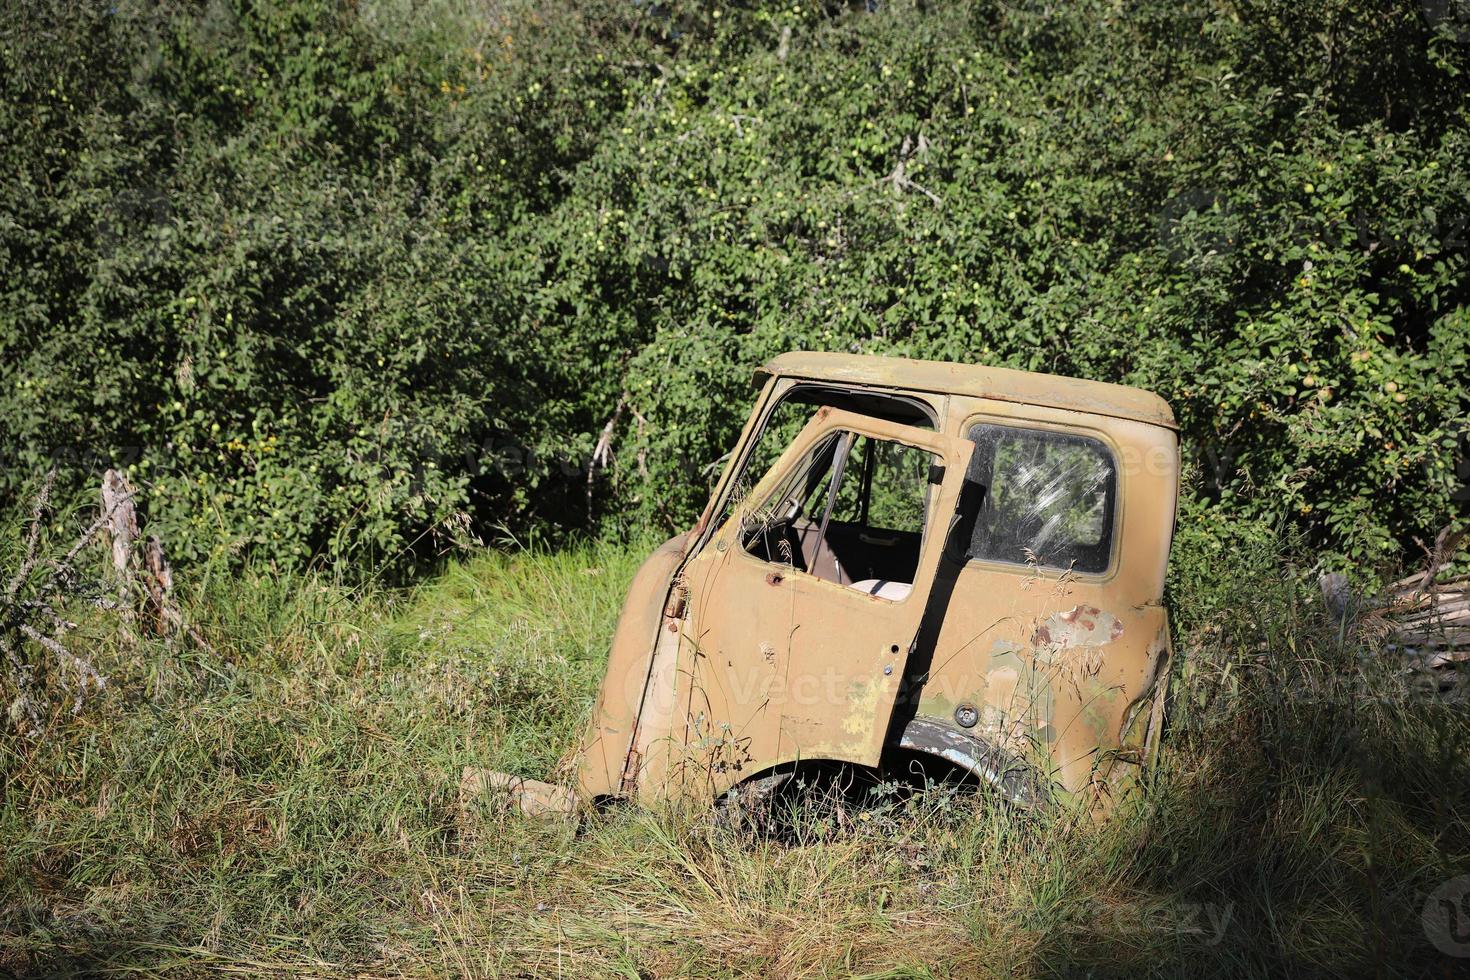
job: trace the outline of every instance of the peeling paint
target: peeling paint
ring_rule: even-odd
[[[764,391],[695,530],[665,545],[640,571],[629,591],[587,737],[576,788],[581,801],[628,795],[646,803],[677,795],[712,799],[750,775],[799,758],[878,765],[900,685],[916,685],[918,714],[894,740],[964,767],[1018,799],[1041,783],[1084,795],[1112,758],[1145,757],[1157,743],[1161,700],[1151,697],[1169,657],[1163,585],[1178,484],[1178,443],[1171,410],[1157,395],[1132,388],[986,367],[796,352],[776,358],[763,369]],[[1115,543],[1106,572],[1079,573],[983,560],[967,561],[944,589],[934,588],[945,541],[925,532],[908,598],[899,602],[814,577],[792,562],[767,562],[742,547],[741,523],[817,441],[847,431],[923,449],[944,461],[941,486],[927,500],[928,528],[945,526],[956,508],[972,451],[967,433],[981,423],[1080,433],[1105,446],[1118,462]],[[883,392],[932,409],[932,431],[822,403],[768,474],[742,472],[772,408],[797,384],[872,398]],[[1039,465],[1034,479],[1012,488],[1049,502],[1068,476]],[[909,664],[922,616],[941,613],[920,667]],[[978,725],[962,732],[954,723],[953,708],[962,701],[978,708]]]
[[[892,690],[892,685],[879,678],[875,678],[855,684],[849,700],[850,709],[842,724],[843,731],[849,735],[862,735],[872,731],[877,707],[881,695]]]
[[[1112,614],[1090,605],[1078,605],[1069,610],[1052,615],[1039,625],[1032,636],[1032,642],[1037,645],[1052,645],[1062,649],[1086,646],[1099,646],[1117,641],[1123,636],[1124,628],[1122,621]]]

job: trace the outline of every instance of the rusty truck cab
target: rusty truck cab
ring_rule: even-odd
[[[774,358],[755,375],[760,395],[707,507],[694,529],[664,544],[637,572],[617,628],[607,672],[581,751],[574,795],[581,800],[713,798],[750,780],[812,761],[875,768],[894,752],[944,761],[1019,803],[1057,795],[1095,794],[1147,763],[1157,745],[1170,643],[1163,593],[1179,475],[1177,434],[1170,407],[1153,393],[1122,386],[989,367],[826,353],[791,353]]]

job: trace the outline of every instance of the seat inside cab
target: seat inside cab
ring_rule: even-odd
[[[837,431],[818,443],[756,510],[743,529],[742,540],[751,555],[892,601],[900,601],[909,594],[916,571],[925,527],[934,457],[925,450],[852,432]],[[933,427],[926,410],[905,399],[884,398],[841,407],[925,428]],[[799,402],[797,431],[814,410],[810,402]],[[795,435],[792,431],[781,443],[777,453]],[[829,395],[816,404],[833,404]]]

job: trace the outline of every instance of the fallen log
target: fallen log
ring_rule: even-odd
[[[1449,577],[1465,537],[1464,533],[1451,534],[1448,527],[1437,536],[1425,569],[1395,581],[1376,597],[1362,598],[1352,595],[1346,576],[1334,572],[1318,579],[1324,602],[1331,616],[1344,624],[1356,618],[1367,634],[1378,637],[1384,655],[1401,658],[1406,672],[1415,675],[1415,688],[1441,693],[1470,693],[1470,628],[1470,575],[1461,574]]]

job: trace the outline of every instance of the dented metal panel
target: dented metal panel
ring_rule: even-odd
[[[897,602],[752,555],[742,544],[752,518],[785,483],[801,472],[804,460],[833,433],[851,433],[900,442],[933,454],[944,465],[934,499],[935,513],[954,511],[971,449],[969,444],[943,435],[823,407],[698,555],[693,556],[680,577],[688,597],[675,668],[675,702],[683,717],[673,717],[658,757],[639,779],[638,796],[656,798],[671,793],[712,798],[742,780],[777,765],[815,758],[873,766],[878,764],[909,650],[921,619],[944,539],[937,533],[923,546],[918,573],[907,596]]]
[[[605,676],[589,725],[579,747],[580,758],[576,790],[581,799],[592,801],[621,794],[624,771],[636,736],[650,678],[662,678],[664,671],[653,671],[656,641],[671,619],[665,612],[672,579],[684,559],[684,551],[689,535],[685,534],[671,538],[652,554],[636,572],[615,631]]]
[[[972,701],[982,707],[977,733],[1028,759],[1056,792],[1082,794],[1111,771],[1121,752],[1139,753],[1144,746],[1124,744],[1124,715],[1154,693],[1162,659],[1156,639],[1168,636],[1162,598],[1178,478],[1178,443],[1172,430],[1132,420],[982,399],[954,399],[949,422],[954,431],[967,431],[979,421],[1087,436],[1107,446],[1117,462],[1115,537],[1106,568],[1090,574],[1029,563],[969,560],[959,572],[952,602],[935,645],[933,669],[921,696],[919,717],[946,718],[957,702]]]

